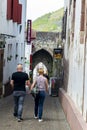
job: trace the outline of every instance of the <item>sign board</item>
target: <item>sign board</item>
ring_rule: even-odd
[[[63,56],[63,49],[61,48],[55,48],[53,51],[53,57],[57,59],[61,59]]]
[[[27,20],[27,43],[30,44],[31,42],[31,23],[32,21],[31,20]]]

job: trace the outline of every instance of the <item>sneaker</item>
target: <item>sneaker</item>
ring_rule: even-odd
[[[17,114],[13,114],[14,117],[17,118]]]
[[[18,122],[24,121],[23,120],[23,118],[18,118]]]
[[[38,119],[38,117],[36,116],[34,116],[34,119]]]
[[[22,121],[19,117],[18,120],[18,122],[21,122]]]
[[[37,120],[40,122],[41,122],[44,120],[42,119]]]
[[[22,120],[23,122],[23,118],[19,118]]]

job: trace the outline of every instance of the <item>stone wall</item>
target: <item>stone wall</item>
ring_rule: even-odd
[[[34,68],[39,62],[43,62],[46,67],[47,67],[48,71],[52,77],[53,67],[53,49],[58,47],[59,43],[60,34],[59,33],[51,32],[37,32],[36,35],[36,40],[33,41],[33,70]]]
[[[42,49],[44,49],[50,53],[50,55],[54,56],[53,55],[53,48],[57,48],[58,42],[58,41],[60,34],[59,33],[49,32],[37,32],[36,35],[36,40],[34,40],[33,45],[34,45],[33,52],[34,53],[39,50]]]

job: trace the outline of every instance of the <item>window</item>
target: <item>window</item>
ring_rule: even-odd
[[[85,27],[85,0],[82,0],[82,4],[81,13],[81,26],[80,31],[84,31]]]

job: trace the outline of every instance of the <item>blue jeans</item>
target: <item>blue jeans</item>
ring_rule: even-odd
[[[35,105],[34,112],[36,117],[37,115],[39,119],[42,119],[43,110],[43,106],[45,98],[45,94],[46,96],[45,91],[40,91],[37,95],[35,99]]]
[[[21,94],[19,95],[14,95],[14,116],[19,117],[17,118],[21,118],[22,117],[23,107],[25,97],[24,93],[23,95]]]

